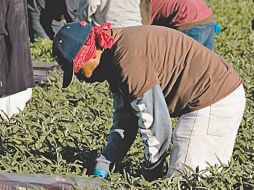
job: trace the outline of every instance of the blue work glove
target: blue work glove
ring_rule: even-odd
[[[103,179],[107,178],[109,173],[110,167],[111,162],[104,157],[103,155],[99,155],[96,160],[95,168],[94,169],[92,175],[97,176],[101,178],[105,178]]]
[[[214,26],[215,32],[216,33],[221,33],[222,31],[221,27],[218,22],[215,22]]]
[[[108,177],[108,172],[100,169],[95,169],[93,173],[94,176],[97,176],[104,179]]]

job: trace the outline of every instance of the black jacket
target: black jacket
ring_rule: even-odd
[[[7,96],[18,92],[23,91],[34,86],[34,82],[32,65],[30,52],[29,39],[27,20],[27,4],[26,0],[0,0],[0,97]]]

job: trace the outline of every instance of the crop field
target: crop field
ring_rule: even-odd
[[[112,100],[107,83],[97,84],[89,84],[81,83],[76,80],[67,90],[61,90],[61,72],[55,70],[48,78],[47,82],[38,84],[33,88],[33,96],[22,113],[8,121],[0,120],[0,169],[5,172],[13,173],[58,175],[69,176],[81,176],[89,178],[83,171],[90,171],[92,162],[106,141],[112,122]],[[254,31],[251,27],[251,21],[254,16],[254,4],[252,0],[207,0],[208,4],[212,8],[216,18],[224,31],[216,35],[215,51],[233,63],[243,80],[247,98],[246,110],[237,137],[231,162],[227,165],[210,166],[207,170],[211,175],[204,177],[204,171],[194,170],[187,167],[181,174],[181,178],[160,179],[153,182],[146,182],[140,174],[140,167],[143,160],[143,147],[139,136],[123,161],[110,175],[107,180],[102,180],[99,189],[131,189],[136,190],[147,189],[155,190],[162,189],[183,190],[200,189],[237,190],[249,190],[254,189]],[[46,61],[54,61],[51,56],[51,40],[38,40],[30,46],[33,60]]]

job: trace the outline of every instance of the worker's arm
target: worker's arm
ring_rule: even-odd
[[[115,111],[113,118],[113,125],[110,131],[107,144],[104,147],[101,154],[96,160],[95,175],[106,176],[109,170],[109,165],[113,163],[121,162],[135,140],[138,130],[140,132],[144,146],[144,161],[142,169],[142,173],[147,180],[152,180],[162,176],[162,168],[171,139],[172,127],[170,118],[164,96],[159,85],[156,85],[142,96],[132,101],[131,106],[126,96],[119,91],[113,92],[114,106]]]
[[[164,97],[161,89],[158,84],[151,89],[149,91],[145,92],[143,96],[138,98],[131,102],[131,105],[135,114],[138,118],[138,125],[141,136],[144,146],[144,154],[143,173],[144,177],[148,180],[154,180],[162,175],[163,164],[165,160],[166,154],[170,144],[171,140],[172,129],[172,125],[170,117]]]
[[[95,168],[93,174],[105,178],[109,171],[111,164],[119,163],[118,162],[122,161],[124,157],[127,153],[134,141],[136,137],[138,131],[137,118],[132,111],[132,109],[128,101],[120,91],[119,89],[111,93],[113,96],[113,106],[115,110],[113,116],[113,124],[110,130],[110,133],[107,140],[107,144],[103,148],[102,152],[96,160]]]

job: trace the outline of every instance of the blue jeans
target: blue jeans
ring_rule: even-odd
[[[210,49],[213,49],[214,45],[214,38],[215,34],[214,25],[212,22],[211,24],[201,25],[194,26],[191,28],[187,30],[186,30],[182,32],[189,36],[193,38],[205,46]]]
[[[34,38],[38,38],[38,37],[42,38],[46,38],[48,37],[42,26],[40,22],[40,13],[38,9],[36,9],[30,12],[30,17],[33,31],[34,35]]]

